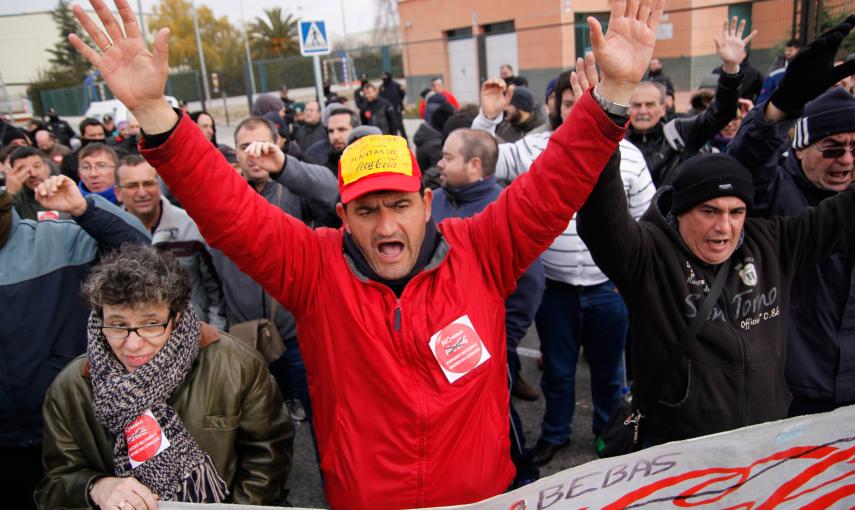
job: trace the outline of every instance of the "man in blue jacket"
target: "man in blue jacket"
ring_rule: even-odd
[[[831,88],[841,77],[851,75],[855,69],[855,61],[834,67],[835,54],[839,45],[855,24],[855,15],[821,35],[790,62],[780,84],[768,101],[760,104],[745,118],[739,132],[727,150],[752,172],[755,189],[755,214],[768,217],[795,216],[850,187],[855,169],[855,98],[841,87]],[[855,252],[850,245],[842,245],[832,256],[796,275],[792,286],[788,332],[786,376],[793,399],[789,412],[791,416],[829,411],[838,407],[855,403]],[[780,159],[789,130],[795,124],[795,138],[786,158]]]
[[[42,221],[22,220],[11,206],[11,196],[5,191],[0,191],[0,314],[0,452],[0,487],[11,508],[35,508],[32,493],[42,474],[41,450],[42,432],[41,410],[44,393],[54,378],[67,363],[86,350],[86,326],[89,313],[80,300],[80,285],[100,252],[117,247],[126,242],[149,244],[149,235],[138,220],[96,194],[83,197],[76,184],[68,176],[55,176],[47,179],[35,189],[36,200],[45,208],[71,214],[73,221]]]
[[[469,217],[477,214],[498,198],[502,191],[494,176],[498,155],[498,146],[494,137],[484,131],[469,129],[457,129],[450,134],[444,143],[442,159],[438,163],[443,192],[434,194],[432,203],[431,216],[437,223],[449,217]],[[517,282],[517,288],[506,302],[506,324],[509,371],[509,388],[511,388],[519,370],[519,359],[516,352],[517,346],[532,323],[541,300],[545,284],[542,265],[537,259]],[[519,416],[511,405],[511,440],[512,458],[517,468],[517,475],[514,482],[517,487],[538,479],[538,468],[531,462],[530,453],[525,451],[525,440]]]

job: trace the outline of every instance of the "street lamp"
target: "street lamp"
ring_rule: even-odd
[[[209,88],[204,53],[199,30],[197,14],[194,3],[191,0],[191,11],[195,34],[196,43],[198,52],[203,83],[204,95],[201,108],[206,109],[205,102],[210,100],[210,90]]]

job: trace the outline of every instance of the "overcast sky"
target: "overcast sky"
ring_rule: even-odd
[[[322,19],[326,21],[328,31],[333,38],[337,38],[343,33],[342,8],[344,9],[346,29],[349,34],[371,30],[376,12],[375,0],[243,0],[244,15],[247,21],[263,14],[263,9],[277,6],[297,17],[308,19]],[[29,0],[25,2],[13,0],[1,0],[0,5],[0,14],[15,14],[15,13],[52,10],[57,5],[57,0]],[[196,0],[196,5],[206,5],[212,9],[217,16],[225,15],[237,26],[240,21],[240,0]],[[155,0],[141,0],[144,10],[148,12],[159,2]],[[138,0],[130,0],[131,5],[136,9]],[[76,0],[76,2],[86,6],[85,0]]]

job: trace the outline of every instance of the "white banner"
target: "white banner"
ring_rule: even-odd
[[[829,413],[778,421],[687,441],[666,444],[625,456],[599,460],[566,470],[522,488],[478,503],[445,508],[472,510],[555,510],[645,508],[724,508],[746,510],[774,508],[796,508],[815,509],[855,507],[855,405]],[[227,510],[268,508],[230,505],[205,505],[205,510]],[[192,509],[200,505],[159,503],[159,509],[170,510]]]

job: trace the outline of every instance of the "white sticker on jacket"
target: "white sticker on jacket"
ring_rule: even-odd
[[[431,337],[429,345],[441,368],[450,383],[454,382],[473,369],[489,360],[491,356],[473,326],[468,316],[464,315],[454,321]]]
[[[129,459],[130,464],[132,468],[136,468],[165,450],[170,447],[170,443],[167,437],[163,433],[162,429],[151,411],[148,410],[128,425],[125,429],[125,435]]]

